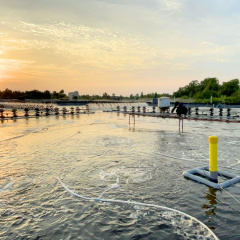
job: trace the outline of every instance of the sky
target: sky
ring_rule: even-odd
[[[0,0],[0,90],[8,89],[24,91],[36,89],[42,91],[48,90],[57,91],[64,89],[65,93],[78,90],[80,95],[87,94],[95,94],[102,95],[105,91],[109,94],[124,95],[158,92],[170,94],[194,80],[201,81],[208,77],[217,77],[221,83],[240,77],[240,0],[234,0],[122,0]]]

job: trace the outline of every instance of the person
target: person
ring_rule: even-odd
[[[184,103],[181,103],[177,101],[176,101],[174,105],[174,107],[171,111],[172,114],[176,108],[176,112],[178,116],[182,116],[180,115],[182,114],[186,115],[187,113],[187,108],[182,104]]]

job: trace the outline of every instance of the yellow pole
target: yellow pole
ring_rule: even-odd
[[[217,172],[217,148],[218,138],[215,136],[209,136],[209,165],[210,179],[213,181],[217,182],[218,173]]]

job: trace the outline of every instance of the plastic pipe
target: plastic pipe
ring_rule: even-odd
[[[181,211],[163,206],[152,204],[137,202],[133,201],[129,201],[113,199],[109,199],[93,198],[86,197],[82,195],[80,195],[71,190],[57,177],[57,179],[64,189],[68,192],[74,196],[87,200],[93,201],[108,202],[116,203],[129,204],[142,206],[153,207],[164,210],[169,211],[175,212],[179,214],[187,217],[197,222],[204,228],[208,230],[208,231],[215,240],[219,240],[219,238],[214,234],[212,230],[208,228],[205,224],[194,217]]]
[[[217,162],[217,148],[218,138],[215,136],[209,136],[209,164],[210,180],[216,182],[218,182]]]

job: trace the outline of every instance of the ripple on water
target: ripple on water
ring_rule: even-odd
[[[112,114],[110,119],[108,113],[97,113],[92,115],[82,115],[78,118],[57,118],[53,117],[29,120],[28,122],[20,121],[3,124],[2,130],[7,140],[0,142],[1,151],[0,156],[1,160],[0,190],[1,188],[0,212],[1,216],[0,233],[0,238],[5,239],[99,239],[211,239],[207,231],[193,221],[178,214],[163,210],[124,204],[102,203],[82,200],[72,196],[62,188],[55,178],[59,177],[71,189],[80,194],[90,197],[98,197],[150,203],[174,208],[190,214],[202,221],[214,230],[221,239],[238,239],[239,235],[238,225],[239,213],[233,209],[239,208],[235,201],[227,193],[218,191],[214,192],[207,187],[185,179],[181,176],[183,171],[200,166],[208,162],[208,137],[209,133],[219,134],[219,161],[221,165],[238,167],[239,137],[236,133],[229,139],[229,130],[220,129],[218,124],[203,126],[186,122],[186,132],[179,135],[176,120],[166,120],[138,117],[136,126],[130,132],[127,126],[129,116],[117,115]],[[239,184],[228,189],[229,193],[239,199]]]

